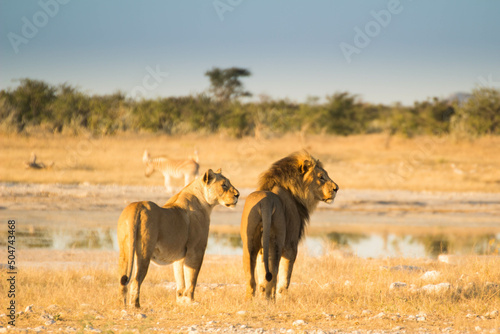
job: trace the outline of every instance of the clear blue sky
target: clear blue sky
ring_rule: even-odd
[[[247,67],[254,75],[244,79],[245,87],[256,96],[263,93],[275,98],[286,98],[300,102],[311,96],[323,97],[338,91],[348,91],[369,102],[390,104],[397,101],[408,104],[434,96],[445,97],[459,91],[467,92],[486,82],[500,89],[500,0],[452,0],[390,0],[376,1],[342,0],[335,1],[251,0],[128,1],[124,0],[58,0],[66,3],[56,6],[56,0],[25,1],[17,0],[0,0],[0,89],[17,86],[15,79],[28,77],[56,84],[66,82],[92,94],[103,94],[121,90],[130,95],[142,86],[147,97],[188,95],[205,91],[210,84],[204,72],[214,67]],[[149,72],[157,68],[163,73],[156,82]],[[346,57],[342,47],[348,45],[357,50]]]

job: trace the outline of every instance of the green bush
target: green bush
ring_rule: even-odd
[[[311,98],[305,103],[294,103],[287,100],[263,99],[259,102],[243,103],[237,99],[223,99],[202,94],[177,97],[135,100],[127,99],[122,91],[107,95],[88,95],[67,84],[53,86],[41,81],[29,79],[20,79],[17,88],[0,91],[0,130],[22,132],[35,127],[56,132],[69,131],[76,133],[81,130],[98,134],[112,134],[118,131],[138,131],[161,132],[174,135],[193,132],[204,133],[224,132],[236,137],[258,134],[263,130],[269,133],[280,134],[291,132],[327,133],[345,135],[378,132],[400,133],[407,136],[430,134],[466,133],[472,135],[500,134],[500,91],[490,88],[474,89],[471,98],[462,103],[448,101],[436,98],[421,102],[417,101],[411,106],[396,104],[392,106],[376,105],[362,102],[358,97],[347,92],[339,92],[326,97],[326,102],[319,104],[319,98]]]
[[[453,120],[453,131],[457,134],[461,134],[477,136],[488,134],[492,134],[496,135],[500,134],[500,91],[492,88],[480,88],[473,91],[471,97],[464,103],[458,104],[457,108],[457,112]]]

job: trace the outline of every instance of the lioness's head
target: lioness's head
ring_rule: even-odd
[[[210,203],[214,205],[218,203],[227,207],[234,207],[237,203],[239,195],[239,191],[231,184],[230,180],[221,174],[221,170],[214,172],[209,168],[202,177],[202,181],[205,186],[205,197],[208,203]]]
[[[316,200],[325,202],[329,204],[332,203],[334,199],[339,188],[337,184],[331,179],[319,160],[317,160],[311,157],[313,159],[306,160],[302,163],[300,167],[300,171],[304,178],[305,184],[308,184],[308,188],[310,192]]]

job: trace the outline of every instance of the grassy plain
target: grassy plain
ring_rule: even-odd
[[[324,163],[332,178],[343,188],[370,189],[400,189],[424,191],[471,191],[500,192],[500,137],[483,137],[475,139],[457,139],[450,137],[425,137],[405,138],[397,136],[389,137],[383,134],[352,136],[307,136],[293,135],[264,139],[247,138],[237,139],[221,135],[206,136],[188,135],[181,137],[145,134],[120,134],[106,137],[47,135],[32,136],[14,135],[0,135],[0,169],[1,181],[36,183],[72,183],[109,184],[163,185],[163,177],[157,173],[150,178],[145,178],[142,157],[144,150],[148,149],[152,155],[164,155],[181,158],[191,155],[196,148],[199,153],[201,170],[221,167],[237,187],[255,187],[258,175],[274,161],[294,151],[305,148]],[[31,152],[35,153],[40,161],[46,164],[54,163],[52,168],[41,170],[25,169],[24,163],[29,160]]]
[[[264,331],[283,332],[291,329],[296,332],[322,331],[327,332],[380,331],[395,332],[438,332],[445,331],[454,333],[499,330],[500,318],[496,311],[500,310],[500,257],[465,257],[454,265],[428,260],[339,258],[328,255],[318,258],[299,256],[288,297],[273,304],[258,298],[245,302],[241,258],[231,256],[207,256],[201,271],[195,296],[197,304],[189,306],[177,305],[175,301],[173,270],[171,266],[163,267],[151,266],[142,289],[140,310],[124,309],[119,294],[115,252],[85,251],[54,251],[26,250],[19,253],[19,257],[24,259],[24,266],[19,269],[19,285],[22,289],[17,302],[20,311],[32,304],[31,311],[20,314],[16,324],[18,328],[36,328],[42,326],[47,330],[85,331],[95,329],[105,332],[182,332],[194,331],[209,332],[217,329],[222,332],[260,333]],[[448,290],[436,293],[427,293],[420,289],[424,286],[443,282],[451,284]],[[435,270],[441,274],[435,279],[422,279],[423,272]],[[395,282],[404,282],[408,286],[393,290],[389,287]],[[6,317],[0,317],[0,326],[7,326]]]
[[[17,255],[19,269],[17,277],[17,311],[23,311],[16,320],[17,329],[37,328],[41,332],[62,330],[68,332],[238,332],[242,333],[283,332],[367,332],[412,333],[500,331],[500,280],[500,256],[464,256],[452,265],[428,259],[366,259],[354,257],[336,257],[334,252],[315,258],[299,253],[288,298],[272,303],[259,299],[245,302],[241,256],[207,256],[201,270],[195,297],[198,304],[184,307],[175,303],[172,268],[151,266],[141,294],[142,310],[123,310],[118,290],[117,253],[112,251],[19,249]],[[106,137],[47,135],[0,135],[0,182],[78,184],[163,185],[163,178],[159,173],[145,179],[142,158],[144,150],[173,157],[186,157],[198,149],[202,170],[221,167],[237,188],[254,188],[259,174],[274,161],[294,151],[305,148],[322,161],[332,178],[344,189],[402,189],[419,191],[488,192],[500,193],[500,137],[484,137],[472,140],[434,137],[406,138],[381,134],[343,137],[335,136],[288,136],[263,139],[192,135],[180,137],[145,134],[120,134]],[[26,169],[24,165],[32,152],[36,153],[39,161],[54,166],[41,170]],[[0,293],[2,310],[7,292],[6,270],[0,270]],[[438,293],[426,293],[421,287],[438,283],[450,283],[447,289]],[[426,280],[421,276],[432,269],[440,273],[436,279]],[[86,203],[93,199],[68,197],[65,201]],[[393,282],[405,282],[407,286],[394,290],[389,289]],[[367,205],[352,199],[352,211]],[[0,313],[0,326],[6,327],[8,318]],[[405,211],[434,209],[409,207],[397,209]],[[21,196],[18,201],[30,201],[30,194]],[[55,202],[58,198],[40,199]],[[11,197],[9,206],[18,199]],[[398,226],[407,232],[408,226]]]

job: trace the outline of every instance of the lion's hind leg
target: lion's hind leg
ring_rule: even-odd
[[[270,281],[267,280],[266,275],[266,270],[265,270],[263,254],[262,250],[259,252],[257,262],[257,267],[258,287],[259,295],[264,296],[270,300],[274,300],[276,295],[276,290],[278,275],[279,268],[281,255],[281,249],[273,239],[270,243],[269,256],[269,265],[272,275],[272,277]]]
[[[246,294],[245,298],[248,300],[255,296],[256,286],[256,279],[255,274],[257,258],[257,252],[252,248],[247,246],[247,249],[243,253],[243,264],[246,280]]]

